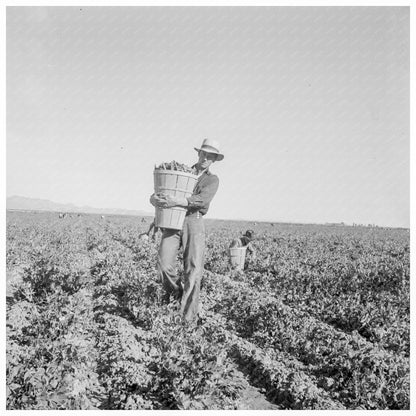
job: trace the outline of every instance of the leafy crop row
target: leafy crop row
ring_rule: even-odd
[[[215,294],[215,311],[223,314],[234,324],[239,335],[252,340],[262,347],[270,347],[287,352],[306,364],[310,366],[311,373],[320,378],[331,378],[331,385],[326,386],[333,396],[342,402],[349,408],[407,408],[409,404],[409,360],[377,347],[357,335],[349,334],[339,331],[301,311],[288,307],[279,299],[262,292],[253,292],[245,283],[233,281],[223,276],[208,275],[206,281],[207,291]]]
[[[8,214],[6,258],[8,276],[19,277],[12,285],[7,304],[7,409],[235,409],[248,408],[311,409],[409,409],[409,261],[408,236],[405,230],[373,230],[286,225],[244,224],[243,228],[256,229],[257,259],[248,261],[248,268],[244,273],[231,271],[226,251],[230,240],[241,234],[241,223],[207,221],[207,252],[201,296],[202,312],[197,325],[185,325],[179,317],[176,303],[164,304],[162,289],[156,273],[157,245],[138,237],[149,225],[134,218],[86,216],[63,221],[53,214]],[[254,390],[262,402],[249,404]]]
[[[67,242],[62,244],[67,256],[54,256],[53,246],[41,251],[38,246],[33,253],[27,252],[29,262],[23,269],[22,279],[8,300],[7,317],[7,409],[95,409],[100,401],[101,389],[95,370],[97,357],[95,348],[94,327],[92,320],[91,300],[83,262],[79,251]],[[69,262],[76,256],[79,262]]]
[[[258,253],[257,259],[251,261],[244,278],[256,291],[259,286],[266,291],[282,297],[286,304],[305,311],[321,320],[347,332],[356,331],[370,341],[378,344],[384,348],[409,356],[410,346],[410,278],[410,259],[408,235],[405,231],[376,229],[364,232],[360,229],[322,227],[317,233],[317,227],[289,227],[280,226],[277,234],[259,233],[254,243]],[[230,239],[239,235],[228,228],[216,229],[216,234],[208,235],[208,255],[206,267],[210,271],[221,274],[230,274],[227,252]]]

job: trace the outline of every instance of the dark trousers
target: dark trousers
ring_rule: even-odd
[[[197,317],[199,310],[199,294],[203,268],[205,247],[205,227],[203,219],[198,213],[185,217],[183,228],[181,231],[166,229],[163,232],[158,254],[158,273],[168,298],[172,295],[180,301],[180,308],[185,320],[189,321],[193,320]],[[184,283],[182,283],[176,271],[176,263],[178,251],[181,246],[183,250]]]

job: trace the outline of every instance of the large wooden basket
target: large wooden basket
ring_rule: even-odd
[[[191,173],[170,170],[154,169],[154,189],[155,193],[163,192],[163,193],[175,196],[187,197],[191,196],[197,181],[197,176]],[[162,228],[181,230],[182,228],[186,213],[186,209],[181,207],[163,208],[156,207],[155,212],[155,226]]]

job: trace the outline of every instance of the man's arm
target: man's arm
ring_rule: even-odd
[[[204,185],[201,189],[199,193],[195,193],[191,195],[191,196],[187,198],[189,207],[197,209],[203,208],[209,205],[209,204],[215,195],[218,189],[219,185],[219,178],[215,175],[210,175],[205,181]]]
[[[251,242],[247,244],[247,251],[251,254],[253,258],[256,256],[256,252]]]
[[[151,199],[150,197],[150,202],[153,206],[161,208],[169,208],[175,206],[179,206],[186,207],[188,206],[188,202],[186,198],[185,197],[175,196],[168,195],[163,193],[158,193],[160,194],[152,194]]]
[[[149,236],[152,230],[155,226],[155,221],[153,221],[150,225],[148,231],[147,230],[147,235]]]
[[[211,175],[202,188],[200,192],[192,194],[191,196],[187,198],[180,196],[174,196],[163,194],[158,195],[159,203],[158,201],[158,206],[164,208],[169,208],[174,206],[178,206],[186,208],[190,207],[197,209],[206,207],[211,201],[215,195],[218,189],[219,185],[219,181],[217,176]]]
[[[179,196],[165,195],[163,196],[164,200],[159,206],[163,208],[168,208],[176,206],[183,207],[185,208],[188,207],[188,201],[185,197]]]

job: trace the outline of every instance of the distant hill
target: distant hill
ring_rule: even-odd
[[[80,207],[70,203],[66,204],[58,203],[49,200],[43,199],[30,198],[21,196],[12,196],[7,198],[6,205],[6,209],[11,210],[19,210],[65,212],[87,213],[96,214],[119,215],[148,216],[153,216],[155,213],[138,210],[133,210],[110,208],[96,208],[88,206],[82,206]]]

